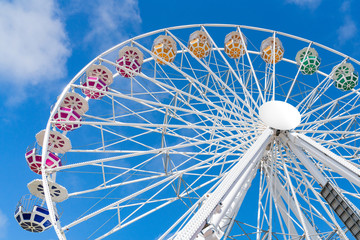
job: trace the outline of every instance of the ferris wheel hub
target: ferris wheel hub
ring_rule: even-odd
[[[290,130],[296,128],[300,124],[301,120],[301,116],[298,110],[293,106],[288,103],[281,101],[270,101],[265,103],[260,107],[259,111],[260,119],[268,126],[275,129],[282,130]]]

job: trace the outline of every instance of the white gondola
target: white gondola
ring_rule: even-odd
[[[240,58],[242,56],[245,54],[245,50],[247,46],[247,40],[244,34],[241,33],[236,31],[233,31],[226,35],[225,39],[224,48],[225,53],[231,58],[236,59]]]
[[[160,35],[154,40],[152,48],[152,52],[157,56],[155,59],[159,64],[164,65],[165,65],[167,61],[169,63],[173,62],[175,58],[177,53],[177,49],[175,41],[170,36],[164,35]]]
[[[58,132],[54,131],[50,131],[49,135],[48,146],[49,150],[52,152],[56,153],[60,153],[62,154],[67,152],[72,148],[70,140],[64,135]],[[43,144],[45,134],[45,130],[43,130],[36,134],[36,139],[39,146],[44,147]]]
[[[135,74],[139,74],[141,72],[141,68],[143,61],[143,54],[139,49],[135,47],[126,46],[120,50],[119,53],[119,57],[116,61],[117,66],[116,69],[119,74],[124,77],[128,78],[133,77]]]
[[[297,53],[295,60],[300,68],[300,71],[305,75],[311,75],[313,74],[319,69],[321,61],[316,50],[313,48],[309,47],[305,47]]]
[[[41,169],[42,163],[42,158],[40,148],[37,143],[36,146],[28,149],[25,154],[25,158],[30,169],[37,174],[41,175],[42,173],[42,167]],[[48,152],[47,158],[45,162],[45,169],[50,169],[62,166],[62,162],[60,157],[54,153],[50,152]]]
[[[358,75],[354,70],[353,64],[344,62],[338,66],[335,66],[333,69],[334,75],[333,73],[334,85],[339,89],[345,91],[351,90],[358,85]]]
[[[44,205],[44,201],[29,194],[22,197],[17,206],[15,212],[14,217],[18,223],[24,230],[37,233],[42,232],[48,229],[52,226],[50,218],[49,211]],[[57,214],[55,218],[58,218]]]
[[[188,48],[197,58],[201,59],[206,57],[210,54],[211,48],[210,40],[209,39],[207,35],[204,31],[195,31],[190,35],[188,43]]]
[[[49,189],[51,198],[53,202],[60,202],[65,201],[68,197],[68,192],[66,188],[57,183],[49,181],[48,183],[49,185]],[[36,179],[32,181],[27,185],[27,186],[31,194],[39,198],[44,199],[45,199],[44,191],[44,187],[41,179]]]
[[[262,41],[260,50],[262,59],[267,63],[270,64],[277,63],[282,60],[284,53],[284,49],[280,40],[278,39],[280,38],[269,37],[268,38]]]

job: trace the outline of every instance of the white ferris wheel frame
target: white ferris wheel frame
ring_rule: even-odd
[[[344,58],[344,61],[350,60],[360,66],[360,62],[342,53],[318,43],[302,38],[293,35],[266,29],[240,25],[224,24],[197,24],[195,25],[189,25],[165,28],[137,36],[121,43],[113,47],[96,57],[83,68],[70,82],[64,89],[58,99],[51,112],[46,128],[42,152],[42,178],[44,189],[46,203],[48,207],[52,223],[59,239],[66,239],[64,229],[56,219],[55,212],[51,198],[47,180],[52,172],[45,168],[45,162],[48,149],[48,141],[53,122],[52,120],[58,109],[66,94],[72,87],[74,82],[79,79],[86,69],[100,59],[105,62],[109,60],[101,59],[104,56],[124,45],[134,42],[139,39],[165,32],[172,36],[178,44],[182,44],[171,31],[180,29],[191,28],[200,28],[206,32],[206,28],[219,27],[233,28],[238,30],[245,29],[271,33],[274,37],[279,35],[298,40],[307,43],[308,47],[315,46],[331,52]],[[290,149],[294,152],[304,165],[307,165],[309,169],[321,184],[325,184],[323,177],[311,164],[300,148],[303,148],[320,158],[323,163],[337,169],[341,175],[348,175],[348,180],[360,187],[360,181],[358,178],[360,175],[360,170],[347,162],[347,161],[324,148],[314,143],[303,134],[296,134],[290,133],[281,135],[281,144],[288,144]],[[206,213],[199,211],[195,216],[202,215],[198,218],[194,217],[190,220],[191,224],[186,225],[180,232],[175,239],[192,239],[197,232],[200,226],[211,213],[212,209],[227,195],[230,188],[240,176],[239,175],[230,177],[228,188],[215,188],[224,191],[220,194],[213,194],[211,200],[207,201],[208,208]],[[313,229],[308,229],[309,223],[303,217],[299,210],[298,201],[293,203],[289,203],[289,205],[293,204],[299,215],[299,217],[305,227],[306,238],[310,239],[309,235],[314,234]],[[265,148],[267,143],[273,134],[273,130],[265,130],[266,134],[265,139],[260,146],[255,146],[255,152]],[[260,158],[259,154],[252,153],[252,156],[247,156],[248,152],[242,157],[254,161],[253,166],[258,166]],[[255,70],[250,59],[249,54],[254,54],[259,55],[260,53],[255,51],[251,51],[245,48],[246,53],[245,55],[249,60],[251,70],[256,79]],[[218,47],[213,39],[209,38],[213,45],[212,51],[218,51],[221,56],[223,48]],[[331,79],[331,73],[327,74],[318,70],[317,73],[323,76],[327,79]],[[83,218],[74,223],[65,226],[65,228],[71,227],[77,223],[87,219]],[[296,65],[295,61],[285,58],[281,61],[285,61]],[[293,84],[285,99],[287,100],[293,89]],[[147,49],[139,44],[135,45],[144,51]],[[263,102],[265,101],[261,89],[259,93]],[[359,95],[358,90],[353,90],[347,95],[355,93]],[[149,127],[145,124],[139,124],[138,127]],[[299,74],[299,70],[294,79],[294,84]],[[253,101],[256,104],[260,103],[251,98],[249,101]],[[113,123],[109,122],[108,125],[117,125],[118,123]],[[150,58],[144,60],[144,62],[154,60]],[[201,126],[187,125],[190,128]],[[344,232],[339,233],[346,239]],[[275,78],[274,80],[273,89],[275,92]],[[80,124],[93,124],[93,122],[83,123]],[[238,168],[243,169],[245,165],[242,165]],[[228,66],[231,71],[232,68],[230,63]],[[290,224],[289,229],[295,228]],[[141,77],[147,78],[142,73]],[[66,165],[61,168],[66,170]],[[188,50],[184,44],[182,47]],[[272,72],[275,73],[275,65]],[[195,211],[191,207],[189,210]],[[108,62],[110,65],[115,63]],[[252,114],[257,115],[256,111]],[[162,183],[163,181],[158,182],[158,184]],[[251,172],[246,173],[251,175]],[[276,192],[271,193],[276,195]],[[171,67],[169,63],[166,64]],[[232,168],[235,169],[237,165]],[[230,172],[227,176],[231,175]],[[275,95],[273,94],[273,100]]]

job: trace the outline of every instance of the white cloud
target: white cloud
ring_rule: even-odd
[[[340,9],[342,12],[346,12],[350,10],[351,4],[351,2],[349,1],[344,1],[341,6]]]
[[[313,9],[317,8],[320,5],[321,1],[322,0],[287,0],[288,3],[293,3],[299,6],[303,7],[307,7]]]
[[[342,3],[340,9],[341,14],[342,12],[343,20],[343,24],[337,29],[338,39],[339,44],[342,45],[349,40],[355,37],[357,33],[357,26],[351,15],[351,2],[352,1],[348,0]]]
[[[0,239],[5,239],[7,232],[8,219],[6,215],[0,210]]]
[[[355,23],[349,15],[348,15],[345,17],[344,24],[339,27],[337,31],[338,35],[338,40],[340,44],[344,44],[347,41],[354,37],[357,33],[357,27]]]
[[[0,51],[1,55],[0,62],[0,74],[2,75],[0,81],[14,87],[24,88],[28,85],[32,85],[58,79],[66,75],[66,61],[70,54],[67,35],[64,29],[64,25],[59,16],[54,0],[16,0],[12,1],[0,1],[0,34],[1,38],[0,45]]]
[[[89,21],[91,31],[85,36],[85,42],[95,42],[99,44],[101,49],[104,50],[116,43],[118,43],[129,38],[128,31],[133,32],[139,29],[139,26],[142,22],[137,0],[123,0],[119,1],[115,0],[109,0],[105,1],[101,0],[97,0],[91,4],[88,9]]]

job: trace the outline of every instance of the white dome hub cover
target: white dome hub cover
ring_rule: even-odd
[[[298,110],[293,106],[288,103],[281,101],[270,101],[265,103],[260,107],[259,111],[260,119],[268,126],[275,129],[282,130],[290,130],[296,128],[300,124],[301,120],[301,116]]]

